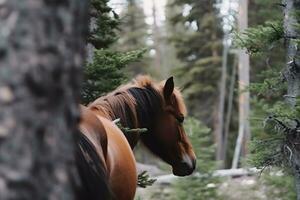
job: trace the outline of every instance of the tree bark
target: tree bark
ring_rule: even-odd
[[[77,130],[76,126],[79,115],[78,108],[80,73],[83,60],[87,22],[87,1],[75,0],[58,1],[43,0],[39,1],[29,0],[1,0],[0,5],[0,22],[1,26],[0,35],[0,145],[0,200],[13,199],[75,199],[73,185],[76,176],[73,155],[73,133]]]
[[[284,10],[284,26],[285,42],[287,50],[287,65],[284,72],[284,75],[286,79],[288,87],[287,94],[285,97],[287,102],[294,108],[296,104],[296,100],[300,95],[300,56],[299,41],[297,42],[300,38],[300,30],[299,26],[300,22],[299,16],[300,10],[300,0],[283,0],[283,4],[285,5]],[[292,138],[289,139],[293,145],[293,157],[292,161],[296,187],[297,195],[297,199],[300,200],[300,145],[299,147],[300,141],[300,135],[296,135]]]
[[[238,67],[239,81],[239,130],[232,164],[232,168],[238,168],[239,159],[241,154],[245,155],[248,151],[247,144],[249,143],[250,137],[249,114],[249,92],[246,90],[249,85],[249,56],[242,48],[239,52],[239,65]],[[240,32],[243,32],[248,26],[248,0],[240,0],[239,3],[238,26]]]
[[[229,85],[227,108],[225,121],[224,130],[224,145],[223,143],[224,149],[224,162],[226,168],[227,151],[228,147],[228,139],[230,126],[232,115],[233,106],[234,96],[234,91],[236,79],[236,73],[237,63],[237,59],[235,59],[232,68],[232,72],[230,80],[230,87]]]
[[[154,44],[155,54],[154,62],[156,71],[159,72],[161,71],[161,57],[160,40],[160,32],[157,20],[157,14],[156,5],[156,1],[154,0],[152,0],[153,7],[152,8],[153,27],[153,40]]]
[[[225,145],[224,136],[224,119],[225,103],[227,75],[227,64],[229,47],[227,43],[228,43],[228,38],[227,33],[224,33],[223,46],[222,64],[221,77],[219,85],[219,94],[218,117],[218,121],[219,123],[217,127],[216,133],[220,138],[220,145],[218,145],[217,150],[217,161],[221,161],[220,162],[219,168],[222,169],[225,167],[225,153],[226,155],[224,143]]]

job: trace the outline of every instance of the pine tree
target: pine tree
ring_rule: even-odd
[[[116,42],[116,48],[121,51],[133,51],[138,50],[147,49],[147,45],[146,42],[149,36],[148,32],[149,28],[145,21],[146,19],[143,8],[141,6],[141,0],[127,0],[126,5],[120,15],[120,37],[117,44]],[[130,63],[126,68],[127,73],[131,75],[131,76],[143,73],[146,73],[149,69],[149,59],[148,54],[145,54],[142,60],[135,62]]]
[[[250,74],[252,82],[261,82],[264,78],[261,76],[257,76],[261,71],[270,70],[275,71],[279,71],[281,67],[285,64],[284,62],[285,58],[285,54],[283,46],[283,42],[278,36],[282,30],[278,29],[278,25],[280,27],[283,22],[283,18],[282,7],[280,0],[275,1],[273,0],[250,0],[249,3],[249,27],[255,27],[259,26],[264,27],[269,27],[269,31],[275,31],[275,34],[270,34],[279,39],[279,40],[269,38],[274,41],[262,41],[263,43],[257,43],[252,47],[262,49],[256,53],[248,49],[252,56],[250,57],[251,69]],[[253,42],[258,41],[254,39]],[[266,44],[265,47],[261,45]]]
[[[292,156],[290,159],[292,169],[295,180],[296,191],[297,195],[297,199],[300,200],[300,150],[299,146],[300,142],[300,51],[298,47],[300,44],[300,2],[296,0],[286,0],[282,2],[285,4],[284,11],[284,40],[286,45],[286,49],[287,63],[283,72],[283,74],[287,83],[287,93],[284,98],[291,108],[291,110],[295,112],[295,116],[289,119],[294,123],[287,124],[288,130],[285,131],[286,144],[287,148],[291,148],[291,152],[285,154]]]
[[[189,113],[193,116],[197,117],[213,130],[215,141],[217,145],[216,158],[219,160],[225,157],[223,153],[225,147],[224,142],[223,131],[219,120],[225,120],[220,117],[218,107],[221,105],[220,100],[220,92],[222,43],[223,33],[221,24],[221,20],[218,16],[218,11],[216,8],[216,1],[203,1],[170,0],[169,5],[174,11],[168,18],[173,28],[171,39],[177,50],[177,58],[181,61],[182,66],[176,69],[178,77],[182,84],[183,89],[183,93],[186,97]],[[232,62],[230,57],[228,61],[229,65]],[[226,82],[226,77],[224,81]]]
[[[220,26],[220,22],[217,18],[217,11],[214,6],[215,1],[206,1],[174,0],[168,5],[174,8],[174,11],[180,11],[172,15],[169,20],[172,26],[174,27],[171,39],[177,49],[177,58],[183,63],[182,67],[177,69],[178,77],[190,77],[181,79],[184,94],[185,94],[190,114],[198,117],[211,126],[213,123],[213,118],[206,118],[214,112],[214,108],[217,103],[218,83],[220,76],[221,57],[220,59],[222,43],[220,38],[222,38],[222,32]]]
[[[108,5],[109,0],[91,0],[90,5],[89,11],[90,19],[90,29],[89,34],[87,39],[87,43],[89,43],[93,45],[96,49],[107,48],[111,46],[117,39],[117,35],[116,31],[119,25],[119,17]]]
[[[253,153],[252,162],[258,167],[277,166],[289,169],[293,172],[296,184],[296,188],[298,199],[300,198],[299,152],[297,146],[299,139],[298,131],[299,127],[299,102],[298,100],[300,91],[299,59],[299,51],[295,44],[299,43],[299,22],[300,4],[292,0],[288,0],[279,5],[284,8],[285,17],[273,22],[269,22],[264,25],[249,29],[241,36],[241,46],[246,47],[250,53],[262,53],[269,52],[270,48],[285,44],[287,48],[285,50],[288,60],[286,68],[283,71],[282,68],[275,65],[270,65],[272,68],[261,73],[261,77],[262,83],[255,84],[251,86],[252,90],[258,92],[259,104],[256,104],[256,108],[262,107],[256,110],[269,115],[264,121],[264,134],[260,134],[253,142]],[[277,54],[277,58],[282,59],[281,62],[286,62],[284,58],[280,57],[280,50]],[[284,103],[282,96],[287,97]],[[269,54],[276,55],[273,51]],[[287,91],[287,95],[282,95],[286,93]]]
[[[117,40],[117,30],[120,24],[119,16],[107,5],[108,0],[92,0],[90,6],[90,29],[87,42],[92,45],[94,49],[92,61],[84,66],[84,82],[83,82],[81,95],[82,99],[82,103],[86,104],[92,101],[96,98],[118,87],[126,78],[124,71],[125,66],[130,62],[138,60],[143,54],[143,50],[140,50],[128,52],[121,52],[111,49],[111,47]]]
[[[255,98],[252,101],[252,117],[253,117],[251,129],[253,133],[254,142],[261,139],[266,139],[271,135],[268,135],[269,131],[264,131],[262,124],[257,122],[265,117],[274,115],[274,107],[276,111],[277,105],[282,105],[281,98],[286,88],[286,85],[282,83],[282,78],[280,75],[281,68],[284,62],[283,39],[283,26],[281,10],[280,6],[269,0],[265,0],[263,1],[250,1],[249,12],[250,17],[249,22],[253,26],[244,32],[241,36],[237,38],[237,44],[243,47],[247,47],[247,52],[251,54],[251,67],[252,71],[251,78],[252,82],[250,86],[250,90]],[[256,161],[261,162],[254,158],[255,162],[254,163],[259,165]],[[253,143],[254,148],[258,148]]]
[[[83,103],[88,103],[94,100],[98,97],[106,93],[111,91],[120,85],[126,80],[127,80],[125,74],[124,69],[126,65],[134,61],[139,59],[145,53],[141,50],[128,52],[121,53],[123,52],[118,52],[107,49],[107,50],[101,49],[99,50],[95,50],[93,60],[91,63],[87,63],[84,69],[85,80],[82,85],[83,89],[81,94]]]

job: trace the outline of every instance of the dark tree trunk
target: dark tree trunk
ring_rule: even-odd
[[[74,199],[73,184],[76,177],[73,155],[73,134],[76,130],[79,113],[77,109],[79,94],[80,73],[83,59],[85,42],[84,42],[87,25],[87,1],[77,0],[66,0],[62,1],[50,0],[1,0],[0,5],[0,108],[0,199],[28,199],[32,200],[51,199]]]
[[[296,104],[296,100],[300,95],[300,53],[299,44],[300,34],[300,27],[299,29],[300,20],[299,16],[300,10],[300,0],[283,0],[283,4],[285,5],[284,10],[284,24],[285,42],[287,46],[287,65],[284,74],[288,84],[288,91],[286,96],[286,101],[294,108]],[[289,140],[292,144],[293,157],[292,161],[296,187],[297,195],[297,199],[300,200],[300,144],[300,138],[299,134],[291,136]]]

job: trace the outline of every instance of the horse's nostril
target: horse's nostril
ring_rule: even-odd
[[[183,166],[186,170],[189,170],[193,172],[195,170],[196,166],[196,159],[190,159],[190,161],[188,162],[184,161],[182,162]]]
[[[191,163],[193,162],[182,162],[181,165],[182,168],[188,171],[193,170],[194,170],[195,166],[195,165]]]
[[[190,168],[194,168],[195,163],[195,159],[194,159],[190,156],[188,154],[184,154],[182,158],[182,163],[183,163],[189,167]]]
[[[195,170],[196,166],[196,159],[193,159],[193,170]]]

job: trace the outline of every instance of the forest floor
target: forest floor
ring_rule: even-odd
[[[270,200],[280,200],[291,199],[282,194],[287,194],[277,189],[272,188],[272,186],[266,184],[260,177],[256,176],[242,176],[244,177],[232,178],[223,178],[221,182],[217,187],[218,196],[220,197],[215,200]],[[153,183],[155,184],[145,189],[139,188],[136,196],[136,200],[182,200],[175,198],[170,198],[170,194],[175,191],[172,191],[172,184],[160,183]],[[213,198],[210,200],[214,200]]]
[[[224,199],[233,200],[242,200],[240,199],[247,200],[267,200],[266,191],[266,186],[260,184],[258,180],[258,177],[252,176],[253,177],[245,176],[244,177],[234,178],[228,178],[223,182],[221,184],[218,191],[219,195]]]

